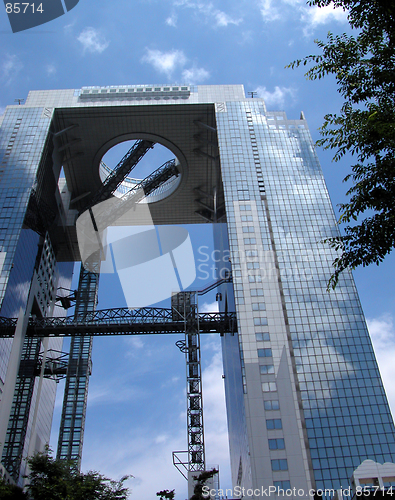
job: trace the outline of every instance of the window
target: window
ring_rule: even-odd
[[[276,383],[277,382],[266,382],[262,383],[262,391],[265,392],[274,392],[277,390]]]
[[[291,486],[290,481],[286,480],[282,481],[274,481],[273,484],[277,490],[277,491],[279,494],[281,490],[285,491],[287,490],[291,490]]]
[[[272,450],[281,450],[285,449],[285,443],[283,438],[279,438],[275,439],[270,439],[268,440],[269,444],[269,449]]]
[[[259,269],[260,267],[258,262],[248,262],[247,265],[247,269]]]
[[[254,311],[261,310],[266,310],[266,308],[265,303],[261,302],[256,302],[258,303],[252,303],[252,308]]]
[[[263,296],[263,289],[256,289],[252,288],[251,291],[251,296]]]
[[[246,200],[250,200],[249,190],[238,190],[238,200],[241,201]]]
[[[267,419],[266,422],[266,426],[268,430],[278,429],[282,429],[282,423],[281,419]]]
[[[255,282],[259,283],[262,282],[262,279],[260,275],[249,275],[248,277],[248,281],[251,283],[255,283]]]
[[[274,374],[274,365],[261,365],[260,368],[260,374],[264,375],[269,374]]]
[[[287,459],[273,459],[275,460],[271,460],[272,471],[281,471],[288,470],[288,468]]]
[[[269,401],[264,401],[264,409],[267,411],[279,410],[279,401],[277,400],[271,400]]]
[[[246,250],[245,254],[247,258],[248,257],[257,257],[258,255],[258,251],[256,250]]]
[[[254,226],[243,226],[242,228],[242,232],[245,233],[251,233],[255,232],[254,230]]]
[[[267,332],[258,332],[254,335],[256,335],[256,341],[270,341],[270,334]]]
[[[243,215],[242,214],[241,219],[243,222],[248,222],[253,220],[252,215]]]
[[[251,244],[256,244],[256,239],[254,238],[245,238],[244,240],[244,244],[248,245]]]
[[[247,205],[240,205],[240,211],[251,211],[251,205],[245,204]]]
[[[271,357],[272,355],[272,349],[270,348],[260,348],[262,349],[257,349],[258,353],[258,357]]]
[[[268,321],[267,318],[259,318],[255,317],[254,320],[254,325],[257,326],[266,326],[268,325]]]

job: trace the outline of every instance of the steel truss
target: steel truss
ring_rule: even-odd
[[[74,336],[71,341],[61,419],[57,452],[57,459],[74,460],[80,468],[81,464],[83,441],[86,414],[89,378],[92,366],[92,336]],[[99,254],[94,254],[91,259],[90,269],[94,269],[96,264],[96,272],[87,271],[82,265],[81,267],[75,312],[75,317],[93,312],[96,308],[98,291],[100,264]]]
[[[171,309],[161,308],[143,308],[132,310],[125,308],[117,308],[90,312],[72,317],[60,318],[54,317],[30,319],[27,331],[27,337],[58,337],[125,335],[163,334],[184,333],[184,323],[179,319],[174,318]],[[199,327],[201,333],[233,333],[237,331],[236,313],[228,312],[226,313],[199,313]],[[0,338],[13,337],[17,320],[11,318],[0,318]]]
[[[12,318],[0,317],[0,338],[9,338],[14,336],[15,330],[17,323],[18,319],[16,318]]]
[[[19,372],[16,383],[13,400],[3,452],[2,462],[4,466],[14,480],[18,481],[28,425],[31,404],[37,370],[41,346],[41,338],[25,338]]]
[[[173,159],[166,162],[144,179],[137,185],[122,196],[122,201],[128,201],[132,197],[134,198],[136,193],[143,191],[144,195],[147,196],[157,189],[172,177],[179,175],[179,171],[176,165],[176,161]]]
[[[135,310],[125,308],[100,310],[65,318],[46,318],[30,319],[26,335],[30,337],[81,336],[133,335],[154,334],[175,334],[184,332],[184,322],[179,318],[174,318],[171,309],[161,308],[143,308]],[[200,333],[234,333],[237,329],[236,314],[229,313],[198,313]],[[0,326],[0,337],[12,337],[15,326]]]
[[[187,382],[187,423],[188,445],[188,471],[205,471],[205,458],[204,437],[203,414],[202,386],[201,373],[201,356],[200,347],[199,318],[196,300],[197,296],[196,292],[180,292],[172,297],[172,314],[175,319],[180,318],[184,324],[185,338],[185,345],[182,350],[185,352],[186,358]]]
[[[125,155],[104,182],[101,189],[97,192],[91,201],[88,207],[92,207],[97,204],[108,199],[125,179],[149,150],[153,148],[155,144],[153,141],[142,140],[136,142],[133,146]]]
[[[112,208],[110,212],[94,214],[95,222],[96,226],[103,229],[103,221],[105,227],[111,226],[116,220],[122,216],[136,204],[144,198],[152,193],[171,178],[179,175],[179,171],[177,167],[174,159],[165,163],[132,188],[119,199],[119,203]]]

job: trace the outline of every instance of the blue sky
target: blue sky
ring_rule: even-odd
[[[320,136],[317,131],[325,114],[337,110],[341,102],[332,78],[314,82],[306,81],[302,71],[283,68],[292,60],[316,52],[313,40],[325,38],[327,31],[342,32],[348,28],[344,12],[309,7],[301,0],[211,0],[82,0],[67,15],[28,31],[12,34],[5,10],[0,12],[0,113],[17,98],[25,99],[29,90],[105,85],[172,83],[208,84],[244,84],[246,91],[255,91],[266,100],[268,110],[285,110],[289,118],[298,118],[301,110],[305,113],[314,141]],[[176,488],[177,499],[186,498],[186,482],[172,465],[171,451],[186,449],[185,365],[183,356],[174,345],[176,338],[152,336],[96,339],[90,388],[82,469],[95,469],[115,478],[127,473],[134,475],[131,498],[155,498],[156,490]],[[391,255],[381,267],[357,270],[355,277],[374,342],[390,401],[395,409],[394,366],[391,360],[395,346],[394,306],[395,298],[393,282],[394,259]],[[230,487],[227,440],[219,339],[208,335],[203,341],[204,392],[207,459],[209,464],[220,464],[222,487]],[[348,171],[349,159],[332,164],[330,152],[318,151],[334,206],[344,200],[345,187],[341,181]],[[100,308],[121,306],[116,284],[108,282],[102,278],[99,302]],[[193,233],[195,249],[209,240],[209,227],[204,227]],[[62,397],[60,389],[55,414],[54,435],[57,431]],[[202,297],[202,307],[210,308],[213,297]],[[195,286],[200,289],[201,279]]]

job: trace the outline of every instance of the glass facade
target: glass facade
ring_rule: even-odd
[[[328,292],[326,288],[335,254],[322,240],[337,234],[336,222],[323,176],[305,120],[288,120],[284,113],[268,112],[260,99],[226,103],[226,109],[216,114],[226,206],[230,250],[238,325],[240,364],[239,384],[243,386],[249,448],[243,451],[251,457],[253,488],[288,482],[291,488],[339,488],[348,484],[353,470],[364,460],[369,458],[381,463],[394,461],[395,456],[394,427],[361,307],[351,274],[345,272],[335,291]],[[242,426],[236,424],[228,409],[229,424],[242,433]],[[238,457],[232,458],[233,479],[237,477]],[[224,357],[233,341],[224,337]],[[285,443],[282,448],[275,447],[278,442]],[[297,456],[299,461],[292,460],[282,461]],[[304,473],[299,466],[304,463]]]
[[[42,451],[49,441],[56,393],[56,379],[46,377],[39,366],[45,365],[46,356],[55,357],[62,348],[62,339],[24,339],[26,328],[26,320],[32,313],[39,316],[65,314],[55,303],[57,286],[70,287],[73,263],[58,263],[48,235],[43,231],[42,222],[48,217],[52,222],[55,216],[53,209],[48,207],[44,201],[46,191],[52,191],[53,199],[57,180],[52,169],[49,129],[52,118],[52,109],[43,107],[26,108],[22,106],[9,106],[1,120],[0,135],[0,316],[8,318],[19,318],[17,328],[21,344],[18,349],[18,340],[0,338],[1,433],[2,463],[15,481],[22,485],[26,466],[25,458],[37,451]]]

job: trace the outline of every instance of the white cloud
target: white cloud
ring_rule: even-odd
[[[310,28],[314,28],[319,25],[326,24],[334,21],[341,23],[347,22],[347,11],[345,11],[341,8],[335,8],[331,5],[320,7],[312,6],[314,7],[304,7],[302,11],[302,15],[301,20],[307,23]]]
[[[75,25],[77,21],[76,20],[76,19],[74,20],[70,23],[65,26],[64,27],[64,32],[66,33],[70,33],[72,32]]]
[[[182,74],[183,81],[193,84],[199,83],[206,80],[210,77],[210,73],[206,70],[203,68],[191,67],[193,68],[185,69]]]
[[[258,4],[262,17],[265,22],[270,22],[284,20],[284,18],[292,16],[293,17],[297,16],[303,25],[303,32],[305,36],[310,36],[317,26],[334,22],[343,23],[347,22],[347,12],[340,8],[334,8],[332,4],[327,6],[322,7],[312,6],[313,7],[306,6],[304,0],[282,0],[274,3],[273,0],[259,0]]]
[[[305,4],[305,0],[283,0],[283,3],[289,5],[293,6],[291,7],[304,6]]]
[[[204,302],[202,305],[199,305],[199,312],[203,313],[214,312],[218,312],[218,303],[219,302],[215,301],[211,303]]]
[[[334,9],[332,5],[321,7],[312,6],[314,7],[301,7],[301,20],[305,25],[303,29],[304,36],[310,37],[311,35],[318,26],[332,22],[345,23],[347,22],[347,12],[340,8]]]
[[[120,429],[119,433],[109,436],[103,434],[102,439],[92,443],[88,450],[85,447],[83,459],[83,470],[99,470],[104,474],[115,479],[127,474],[131,474],[135,477],[128,484],[132,490],[131,498],[156,498],[156,492],[165,489],[176,489],[177,498],[186,498],[178,495],[187,487],[185,480],[172,464],[172,451],[185,448],[186,436],[186,430],[179,427],[175,431],[174,426],[168,434],[156,433],[154,429],[149,429],[145,427],[129,429]],[[158,419],[163,418],[158,408]],[[104,448],[107,453],[102,453]]]
[[[229,25],[229,24],[238,25],[242,22],[242,18],[236,19],[231,18],[228,14],[227,14],[221,11],[216,10],[213,12],[213,16],[216,21],[216,25],[220,27],[225,27]]]
[[[163,73],[170,79],[172,75],[177,68],[182,67],[187,63],[187,59],[183,52],[179,50],[173,50],[168,52],[164,52],[157,50],[146,49],[146,55],[142,57],[142,61],[151,64],[159,73]]]
[[[254,32],[251,30],[246,30],[241,33],[241,39],[239,43],[244,44],[244,43],[249,44],[253,42],[254,42]]]
[[[263,98],[267,107],[272,107],[283,108],[286,100],[288,97],[294,100],[295,94],[295,89],[288,87],[282,87],[276,86],[273,92],[268,91],[265,87],[259,87],[255,89],[258,94],[258,97]]]
[[[270,0],[261,0],[260,5],[260,11],[264,21],[272,21],[280,19],[280,16],[276,8],[272,5],[272,1]]]
[[[206,22],[211,23],[216,27],[226,27],[231,24],[235,25],[239,25],[243,21],[242,18],[233,18],[229,15],[222,11],[215,8],[211,2],[207,3],[190,1],[191,0],[178,0],[174,2],[175,6],[191,8],[201,14],[206,18]]]
[[[395,387],[393,382],[395,379],[395,366],[394,362],[395,344],[395,327],[392,315],[388,314],[380,317],[379,318],[367,319],[368,328],[373,342],[375,352],[391,409],[393,414],[395,414]]]
[[[165,434],[160,434],[162,435],[158,435],[155,439],[155,443],[158,444],[164,443],[168,441],[169,437],[169,436]]]
[[[170,26],[175,27],[177,26],[177,17],[174,13],[165,20],[166,24]]]
[[[1,69],[0,73],[1,75],[0,80],[7,85],[11,84],[12,82],[17,76],[22,69],[23,68],[23,64],[15,54],[6,54],[2,62],[0,67]]]
[[[144,347],[144,343],[140,336],[135,336],[133,335],[126,338],[125,339],[125,343],[131,346],[132,350],[133,351],[137,349],[140,349]],[[126,354],[128,355],[133,353],[129,351]]]
[[[146,52],[141,61],[152,65],[158,72],[166,75],[168,79],[171,79],[176,70],[182,69],[182,80],[185,82],[195,84],[208,79],[210,75],[208,71],[203,68],[200,68],[194,65],[190,68],[183,69],[186,64],[187,64],[188,60],[183,51],[175,49],[167,52],[163,52],[159,50],[153,50],[146,48]]]
[[[113,377],[104,384],[98,385],[92,385],[88,397],[88,404],[89,408],[98,405],[109,405],[122,404],[126,401],[137,400],[145,395],[136,387],[128,383],[128,381],[118,377]]]
[[[56,69],[55,65],[52,64],[48,64],[46,67],[46,72],[48,76],[52,76],[52,75],[56,74],[57,69]]]
[[[109,43],[99,31],[91,27],[86,27],[80,34],[76,39],[82,44],[84,52],[98,53],[102,53],[109,45]]]

